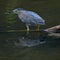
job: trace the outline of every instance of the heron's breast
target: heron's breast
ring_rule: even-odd
[[[17,16],[24,22],[30,22],[31,18],[30,16],[24,13],[22,13]]]

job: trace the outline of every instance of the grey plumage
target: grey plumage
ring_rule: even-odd
[[[14,9],[13,12],[17,14],[18,14],[19,19],[27,25],[29,26],[30,25],[36,25],[34,26],[39,25],[45,25],[45,20],[40,16],[36,13],[32,11],[25,10],[21,8],[16,8],[18,9]]]

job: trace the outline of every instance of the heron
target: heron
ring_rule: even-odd
[[[45,25],[45,20],[39,15],[35,12],[28,10],[26,10],[22,8],[17,8],[13,10],[13,13],[17,14],[19,18],[22,22],[26,24],[27,31],[30,31],[29,26],[37,26],[37,30],[39,31],[40,24],[41,25]]]

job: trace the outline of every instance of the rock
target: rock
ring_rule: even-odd
[[[48,28],[43,31],[48,32],[48,36],[51,36],[60,37],[60,25],[56,26],[53,27],[49,28]]]
[[[49,28],[48,28],[43,31],[45,31],[49,33],[60,33],[60,25],[56,26],[53,27]]]

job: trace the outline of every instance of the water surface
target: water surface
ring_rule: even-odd
[[[59,21],[60,15],[60,1],[58,0],[0,0],[0,8],[1,6],[0,11],[0,60],[60,60],[60,38],[58,37],[49,37],[47,33],[43,32],[30,32],[27,36],[27,33],[25,32],[13,32],[16,30],[22,30],[26,29],[25,24],[20,21],[17,16],[17,15],[13,14],[9,13],[11,14],[4,14],[7,12],[11,11],[16,8],[20,7],[24,8],[28,10],[31,10],[36,12],[40,15],[46,20],[46,24],[45,26],[41,26],[40,29],[43,29],[57,25],[59,25],[60,23],[60,19]],[[43,42],[44,41],[46,42],[43,44],[38,44],[34,46],[29,47],[27,46],[21,46],[20,42],[21,43],[19,40],[22,40],[23,36],[26,42],[27,39],[29,43],[29,39],[30,41],[31,42],[35,40],[35,43],[37,43],[37,41]],[[36,27],[30,27],[30,29],[34,29],[32,28],[36,29]],[[10,32],[7,32],[8,31]]]

